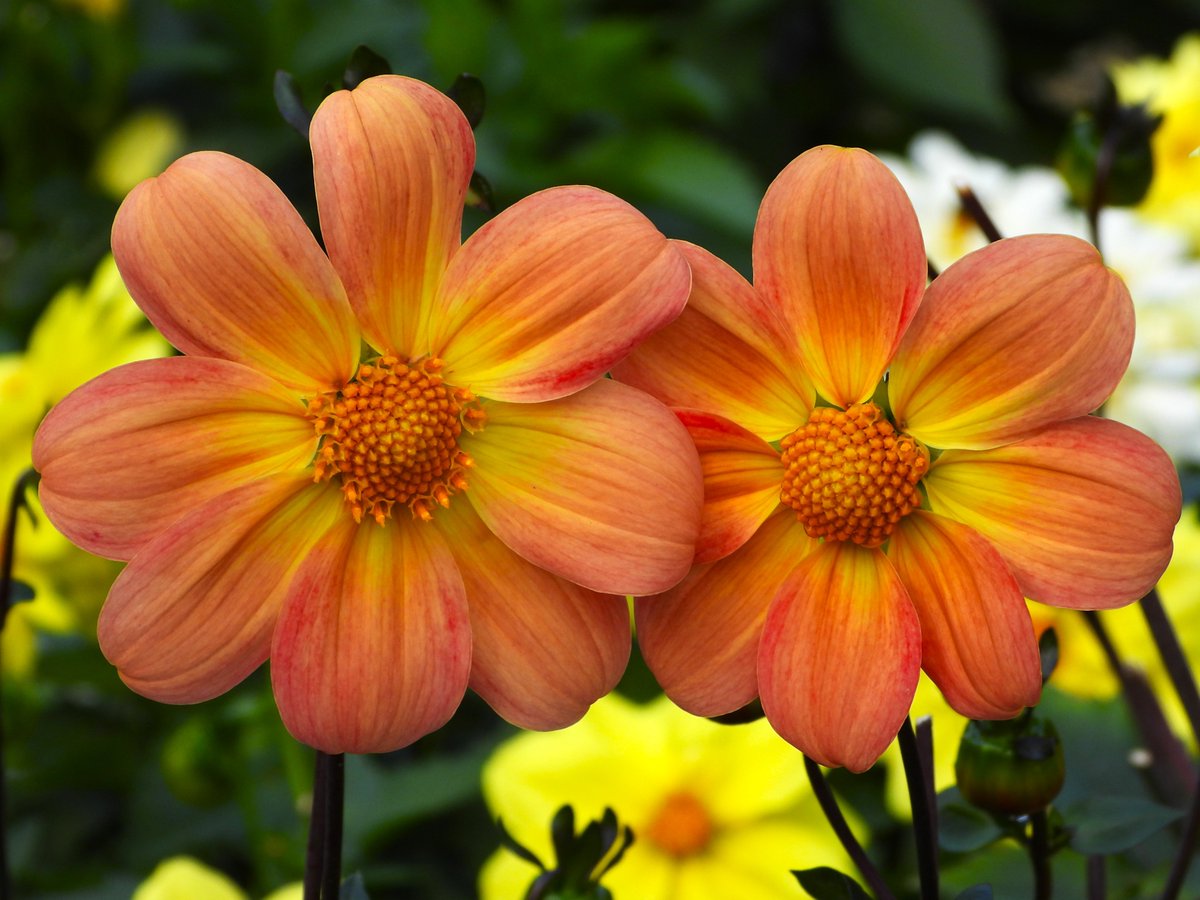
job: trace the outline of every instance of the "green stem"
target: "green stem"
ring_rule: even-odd
[[[303,889],[303,900],[337,900],[340,892],[344,793],[344,755],[316,751],[312,806]]]
[[[926,777],[927,765],[923,762],[918,740],[910,718],[906,719],[897,736],[904,768],[912,812],[912,823],[915,842],[920,880],[920,895],[923,900],[937,900],[939,893],[939,881],[935,816],[931,802],[932,788]]]
[[[1029,846],[1031,859],[1033,865],[1035,886],[1035,900],[1052,900],[1052,875],[1050,861],[1047,812],[1044,808],[1031,815],[1032,834]]]

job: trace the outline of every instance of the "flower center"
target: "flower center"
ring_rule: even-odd
[[[415,517],[430,521],[434,503],[447,508],[452,494],[467,489],[466,470],[475,463],[457,444],[464,428],[471,433],[484,427],[486,415],[471,391],[446,385],[438,373],[443,364],[435,357],[408,364],[387,355],[360,366],[355,378],[339,391],[321,394],[309,400],[308,413],[321,440],[314,463],[314,481],[340,478],[342,492],[357,523],[367,514],[382,526],[396,504],[407,505]]]
[[[875,548],[886,540],[900,520],[921,504],[917,484],[929,468],[928,450],[909,435],[899,434],[874,403],[861,403],[844,410],[820,407],[814,410],[807,424],[782,440],[782,462],[786,468],[781,494],[782,502],[793,508],[810,537],[852,542]]]
[[[646,837],[663,851],[677,857],[690,856],[703,850],[709,843],[713,830],[713,824],[707,810],[692,793],[681,791],[669,795],[645,831]]]

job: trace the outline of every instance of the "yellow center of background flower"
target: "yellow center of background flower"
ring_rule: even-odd
[[[700,852],[709,844],[713,830],[713,824],[707,810],[692,793],[680,791],[668,796],[644,832],[646,838],[664,852],[677,857],[689,856]]]
[[[797,517],[811,537],[853,542],[870,548],[882,545],[900,520],[921,504],[917,484],[929,468],[928,451],[911,436],[900,434],[874,403],[862,403],[844,410],[822,407],[815,409],[806,424],[781,441],[782,461],[786,468],[780,499],[796,511]]]
[[[438,373],[443,363],[434,357],[407,364],[389,355],[360,366],[355,378],[340,391],[318,395],[309,401],[308,413],[321,440],[314,464],[314,481],[340,478],[341,490],[357,523],[367,514],[382,526],[396,504],[408,505],[414,517],[431,520],[433,503],[448,508],[451,495],[467,488],[465,471],[475,463],[457,444],[463,430],[479,431],[487,418],[471,391],[446,385]]]

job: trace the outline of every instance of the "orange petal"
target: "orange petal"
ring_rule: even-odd
[[[249,164],[220,152],[191,153],[172,164],[163,174],[141,183],[124,200],[113,225],[112,249],[125,284],[146,315],[171,343],[187,354],[238,360],[290,386],[308,392],[338,388],[352,375],[360,351],[358,330],[338,276],[295,209],[271,180]]]
[[[987,451],[953,450],[941,454],[924,480],[933,511],[967,524],[988,539],[1008,563],[1027,597],[1052,605],[1084,609],[1117,607],[1139,599],[1156,583],[1171,557],[1173,528],[1181,512],[1180,486],[1174,467],[1165,452],[1142,434],[1117,422],[1095,417],[1082,417],[1050,427],[1023,441]]]
[[[707,563],[728,555],[747,541],[771,513],[779,506],[781,487],[785,471],[778,452],[759,437],[721,417],[690,410],[677,410],[676,414],[688,430],[699,452],[704,481],[704,507],[694,563]]]
[[[757,654],[763,619],[774,595],[797,564],[815,545],[790,510],[781,510],[769,518],[737,552],[714,563],[694,568],[680,585],[661,595],[635,599],[638,644],[646,661],[666,693],[682,708],[697,715],[710,716],[734,711],[758,696]]]
[[[614,688],[624,672],[631,648],[629,613],[626,598],[594,593],[534,566],[512,552],[481,521],[468,502],[457,501],[436,520],[446,534],[466,586],[474,645],[470,686],[505,719],[522,728],[540,730],[563,728],[581,718],[594,701]]]
[[[871,397],[916,310],[926,283],[927,265],[916,214],[898,181],[880,161],[866,151],[826,146],[807,151],[786,167],[768,189],[761,206],[754,235],[753,256],[755,284],[766,300],[788,317],[808,373],[821,396],[843,407]]]
[[[992,546],[971,528],[943,517],[919,510],[903,520],[891,537],[887,553],[909,593],[921,624],[923,668],[938,685],[948,703],[964,716],[979,719],[1009,719],[1028,706],[1037,705],[1041,689],[1041,664],[1035,632],[1020,587],[1005,562]]]
[[[570,397],[536,404],[488,403],[486,429],[461,443],[478,464],[470,471],[468,496],[484,522],[511,548],[534,564],[593,590],[619,594],[652,594],[674,586],[691,566],[700,521],[703,487],[697,452],[685,428],[666,407],[642,392],[608,379]]]
[[[782,587],[766,616],[759,655],[758,672],[761,700],[768,720],[780,735],[823,766],[843,766],[858,773],[870,768],[894,738],[907,715],[920,673],[921,631],[915,610],[899,577],[883,553],[846,542],[820,543]]]
[[[337,91],[325,99],[313,117],[310,130],[318,206],[325,243],[369,342],[381,351],[393,352],[403,357],[422,355],[419,336],[448,261],[460,244],[463,205],[475,158],[474,138],[469,125],[453,100],[422,82],[398,76],[368,78],[352,91]]]
[[[1025,437],[1044,425],[1089,413],[1109,396],[1124,372],[1133,346],[1134,310],[1126,287],[1089,243],[1064,235],[1033,235],[999,241],[964,257],[932,283],[895,359],[889,377],[889,397],[898,426],[928,444],[942,448],[984,449]]]
[[[395,519],[382,528],[371,523],[332,532],[312,551],[295,577],[280,614],[271,652],[272,680],[281,717],[293,738],[328,753],[385,752],[403,747],[440,727],[454,714],[466,690],[471,664],[471,631],[462,578],[451,553],[436,528],[414,519]]]
[[[304,469],[312,459],[318,440],[298,398],[270,378],[240,364],[215,359],[174,357],[130,363],[108,372],[71,393],[46,416],[34,440],[33,462],[43,476],[38,493],[50,519],[74,542],[93,553],[116,559],[128,559],[163,529],[212,497],[271,473]]]
[[[445,379],[496,399],[529,402],[560,398],[591,384],[649,334],[679,315],[687,299],[691,275],[682,254],[641,213],[615,196],[589,187],[562,187],[539,192],[510,207],[474,233],[451,264],[437,301],[437,318],[433,321],[431,350],[446,361]]]
[[[675,321],[648,337],[622,362],[613,368],[613,378],[647,391],[670,406],[710,411],[741,425],[766,440],[778,440],[808,420],[814,401],[814,389],[802,372],[794,348],[787,348],[779,312],[771,308],[740,274],[718,258],[694,245],[675,241],[692,270],[692,290],[685,310]]]
[[[314,542],[340,523],[350,523],[340,494],[300,473],[266,477],[215,498],[158,535],[140,551],[118,577],[97,621],[101,649],[132,690],[163,703],[195,703],[220,695],[245,678],[267,658],[278,612],[292,577]]]

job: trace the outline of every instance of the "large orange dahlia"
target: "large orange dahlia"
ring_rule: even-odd
[[[1116,422],[1088,415],[1110,394],[1127,365],[1133,337],[1133,309],[1127,290],[1090,245],[1071,237],[1044,235],[1003,240],[964,258],[930,283],[917,219],[900,185],[882,164],[864,151],[821,146],[794,160],[769,187],[759,213],[753,245],[754,285],[700,247],[680,245],[693,269],[694,291],[685,314],[651,338],[613,371],[616,378],[650,392],[675,408],[700,450],[705,482],[705,508],[694,569],[678,587],[636,603],[639,645],[666,692],[682,707],[701,716],[728,713],[758,696],[776,731],[817,761],[861,771],[875,762],[904,721],[922,667],[954,708],[973,718],[1007,718],[1038,701],[1040,658],[1024,596],[1055,606],[1103,609],[1133,602],[1153,586],[1168,562],[1181,500],[1178,478],[1167,455],[1145,436]]]
[[[574,721],[620,678],[630,648],[628,610],[614,594],[658,592],[678,583],[690,566],[701,513],[702,477],[688,433],[661,402],[601,376],[647,334],[679,315],[691,284],[685,257],[630,205],[597,189],[570,186],[537,193],[501,213],[460,246],[462,208],[475,159],[472,130],[450,99],[418,81],[385,75],[327,97],[313,118],[310,136],[325,253],[282,193],[257,169],[223,153],[191,153],[129,194],[113,226],[113,251],[130,291],[153,323],[186,355],[118,367],[77,390],[49,413],[33,450],[47,514],[72,540],[95,553],[129,561],[100,614],[99,644],[129,686],[150,698],[185,704],[228,691],[268,657],[282,720],[295,737],[327,752],[383,751],[405,745],[445,723],[469,684],[508,719],[527,728],[556,728]]]

